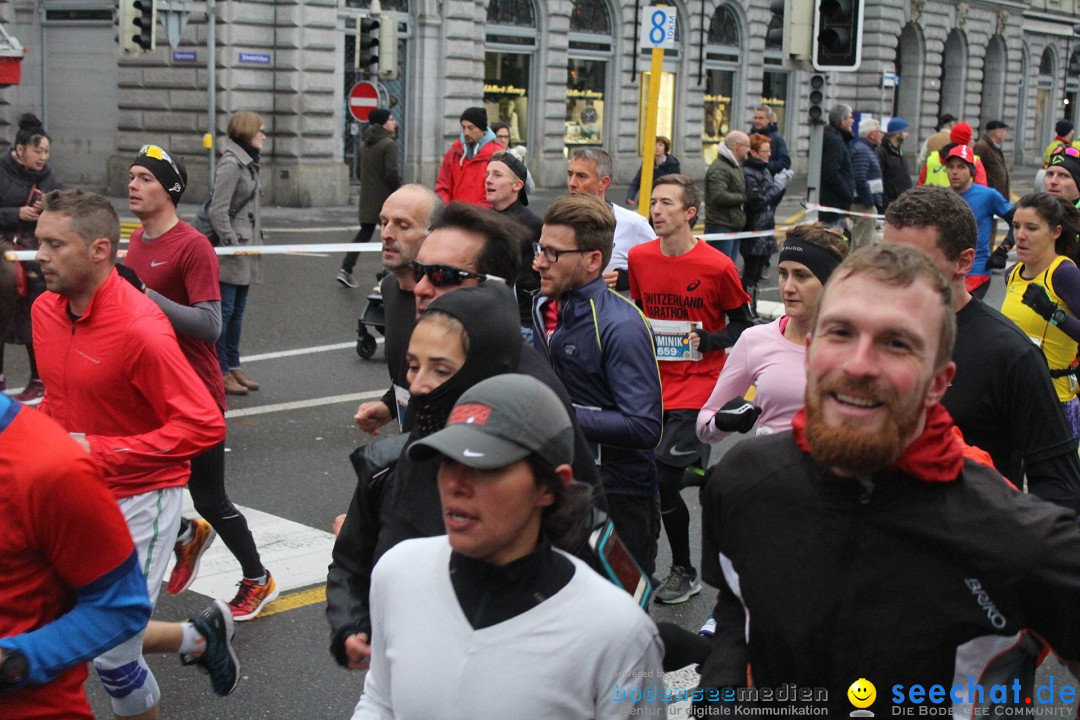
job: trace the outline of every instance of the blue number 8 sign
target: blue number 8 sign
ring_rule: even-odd
[[[660,6],[649,6],[642,9],[640,29],[641,47],[648,49],[673,48],[674,44],[676,17],[676,11],[674,7]]]
[[[651,44],[659,46],[664,40],[666,36],[666,24],[667,16],[664,11],[658,9],[652,13],[650,20],[652,25],[649,31],[649,39]]]

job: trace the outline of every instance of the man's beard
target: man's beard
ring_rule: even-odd
[[[870,475],[890,466],[900,458],[921,416],[921,407],[904,415],[899,406],[901,401],[894,393],[880,390],[871,382],[824,381],[815,388],[808,386],[806,393],[806,439],[815,460],[830,468],[835,468],[859,475]],[[836,393],[872,399],[883,404],[887,414],[884,424],[879,430],[869,430],[857,421],[846,419],[836,426],[827,425],[824,417],[823,398]]]

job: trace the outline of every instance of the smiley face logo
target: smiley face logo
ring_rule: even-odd
[[[872,683],[864,678],[860,678],[849,687],[847,694],[849,700],[853,706],[860,709],[864,709],[872,705],[876,698],[876,688]]]

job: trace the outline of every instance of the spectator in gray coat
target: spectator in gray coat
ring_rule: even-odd
[[[882,172],[875,149],[880,144],[883,135],[880,122],[875,119],[863,119],[859,126],[859,138],[851,142],[851,156],[854,173],[856,194],[855,201],[852,206],[853,211],[867,213],[884,213],[884,206]],[[867,217],[852,217],[851,250],[873,243],[876,227],[876,219]]]
[[[401,176],[398,165],[398,149],[395,142],[397,121],[386,108],[375,108],[369,115],[369,124],[363,135],[362,144],[359,150],[359,164],[357,172],[360,183],[358,216],[360,228],[353,240],[354,243],[363,243],[371,241],[383,204],[390,195],[401,186]],[[346,256],[336,277],[338,283],[345,287],[354,288],[359,285],[351,275],[360,253],[350,252]]]
[[[836,104],[829,112],[829,125],[824,129],[820,181],[820,203],[825,206],[848,211],[855,196],[855,185],[854,172],[849,146],[853,138],[851,131],[854,121],[851,107],[844,104]],[[841,226],[845,216],[834,213],[821,212],[819,216],[821,221],[834,226]]]
[[[216,170],[213,195],[209,210],[211,223],[223,246],[262,245],[261,214],[261,188],[258,178],[260,154],[266,135],[262,116],[250,111],[241,111],[230,117],[227,129],[228,139]],[[247,378],[240,366],[239,344],[248,291],[252,283],[261,282],[261,255],[228,255],[220,257],[221,316],[222,330],[217,342],[217,351],[227,393],[243,395],[249,390],[259,390],[259,384]]]

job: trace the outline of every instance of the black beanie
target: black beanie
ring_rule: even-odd
[[[187,178],[186,168],[180,158],[173,158],[161,147],[154,145],[147,145],[142,148],[136,160],[132,163],[130,167],[141,166],[147,168],[167,192],[174,205],[178,205],[183,193],[186,188]]]
[[[462,114],[459,119],[461,121],[468,121],[480,129],[486,131],[488,128],[488,119],[486,109],[482,107],[468,107]]]
[[[1073,130],[1074,128],[1073,124],[1066,119],[1058,120],[1055,126],[1055,131],[1057,136],[1063,137]]]
[[[376,108],[369,113],[369,125],[383,125],[390,119],[391,115],[390,111],[384,108]]]

